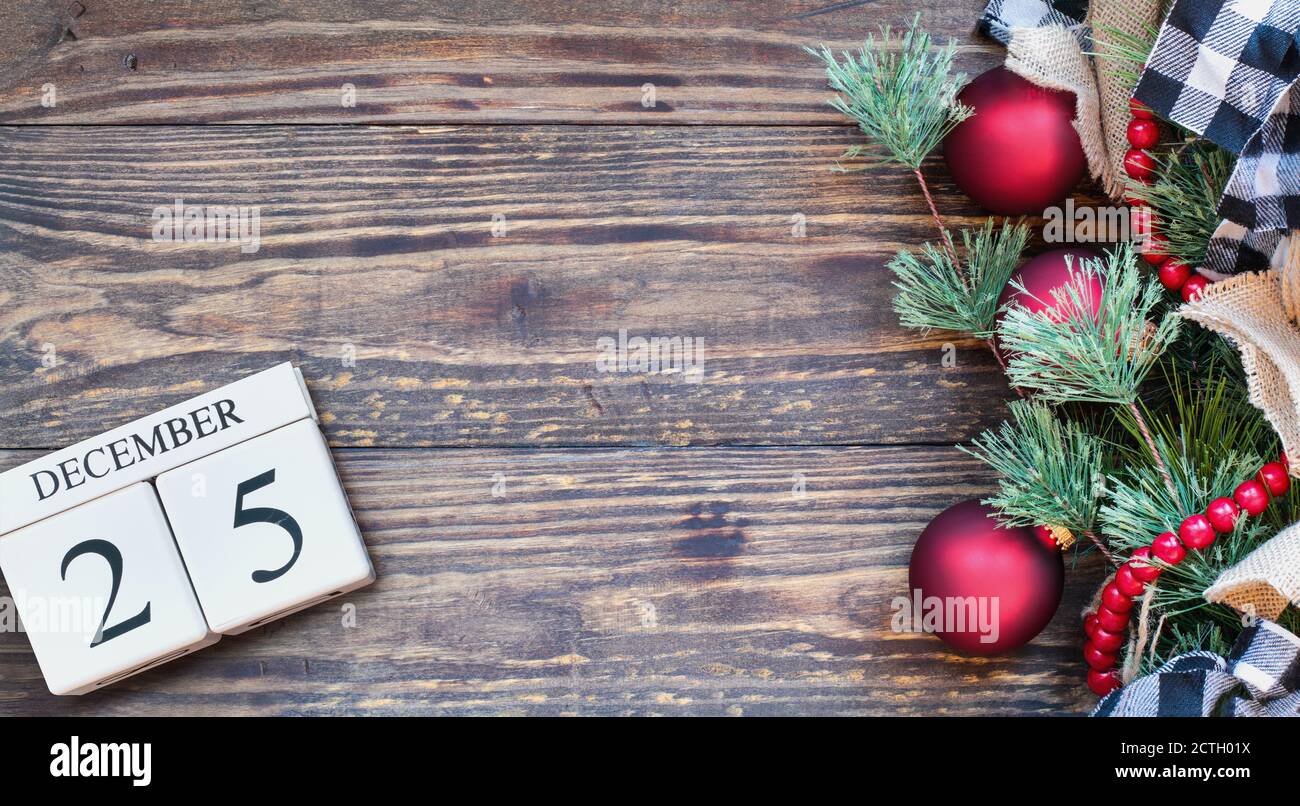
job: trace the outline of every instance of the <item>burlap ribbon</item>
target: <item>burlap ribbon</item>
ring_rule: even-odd
[[[1199,298],[1181,307],[1179,314],[1226,337],[1239,349],[1247,378],[1250,401],[1261,410],[1280,437],[1287,455],[1293,459],[1290,473],[1300,479],[1300,326],[1300,249],[1293,247],[1290,261],[1284,270],[1243,274],[1209,285]],[[1293,244],[1300,239],[1292,235]]]
[[[1073,92],[1076,96],[1076,116],[1073,123],[1082,143],[1092,176],[1100,180],[1108,195],[1115,199],[1123,197],[1125,178],[1123,160],[1128,147],[1127,128],[1130,117],[1128,102],[1135,83],[1112,58],[1093,59],[1081,43],[1076,29],[1059,24],[1041,24],[1036,27],[1011,28],[1006,67],[1037,85]],[[1160,23],[1164,0],[1091,0],[1085,23],[1090,28],[1093,51],[1104,55],[1116,53],[1126,37],[1144,37]],[[1129,71],[1135,73],[1139,65],[1131,65]]]

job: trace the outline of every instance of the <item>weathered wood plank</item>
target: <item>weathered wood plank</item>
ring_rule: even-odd
[[[855,135],[839,127],[667,128],[514,126],[422,129],[394,127],[6,128],[0,136],[0,447],[58,447],[287,358],[304,366],[333,444],[338,446],[954,443],[1001,419],[1008,387],[992,359],[974,342],[956,341],[953,368],[942,364],[951,334],[907,332],[896,324],[886,262],[898,250],[932,237],[931,221],[909,174],[875,161],[862,174],[828,170]],[[151,211],[177,199],[192,205],[240,205],[260,208],[260,250],[246,255],[234,244],[153,242]],[[704,342],[702,383],[671,375],[598,372],[601,340],[622,330],[633,336],[690,337]],[[942,166],[930,166],[939,204],[955,224],[979,221],[977,209],[951,187]]]
[[[694,0],[666,5],[648,0],[500,3],[453,0],[288,0],[276,3],[138,2],[131,0],[12,0],[4,18],[6,49],[0,56],[0,121],[58,123],[305,122],[488,122],[757,123],[840,122],[825,106],[824,76],[801,48],[825,42],[835,47],[854,47],[880,24],[904,25],[918,10],[930,31],[960,42],[962,67],[976,72],[1002,59],[999,46],[972,33],[981,2],[878,0],[871,2]],[[343,106],[343,85],[355,87],[355,106]],[[55,87],[55,106],[41,106],[47,84]],[[653,100],[642,87],[654,85]]]
[[[990,489],[985,470],[950,448],[670,449],[634,450],[341,450],[335,456],[380,577],[374,585],[346,597],[355,608],[356,627],[343,627],[340,603],[317,607],[83,698],[54,698],[46,692],[25,636],[0,633],[0,714],[259,714],[970,714],[1079,712],[1089,705],[1079,654],[1078,614],[1101,570],[1090,561],[1067,571],[1068,591],[1056,619],[1030,646],[1003,658],[959,658],[934,637],[890,631],[891,599],[906,590],[909,548],[927,520],[941,508]],[[0,453],[0,470],[32,457],[27,451]],[[805,482],[806,498],[792,494],[798,476]]]

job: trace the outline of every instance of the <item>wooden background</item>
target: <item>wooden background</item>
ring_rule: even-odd
[[[0,714],[1061,714],[1087,710],[1077,616],[1101,569],[1090,561],[1067,569],[1068,591],[1057,618],[1031,646],[997,659],[961,658],[931,636],[891,633],[889,600],[905,593],[910,546],[927,521],[948,505],[990,491],[989,473],[951,447],[1004,417],[1007,384],[980,345],[937,332],[924,338],[895,324],[886,260],[933,235],[923,202],[906,172],[869,158],[860,174],[828,170],[857,133],[825,105],[824,77],[802,46],[852,47],[879,24],[905,25],[917,8],[930,31],[957,40],[961,68],[975,73],[1001,60],[1000,48],[972,32],[981,2],[459,2],[340,0],[243,3],[16,0],[0,58],[0,240],[0,470],[289,358],[303,367],[380,578],[349,598],[358,623],[345,628],[338,603],[312,609],[80,699],[49,696],[24,635],[0,633]],[[150,211],[179,197],[189,204],[259,205],[262,248],[152,242]],[[596,372],[597,340],[618,333],[704,338],[704,380]],[[940,207],[957,224],[983,220],[936,160],[926,167]],[[342,84],[356,87],[356,107],[341,106]],[[956,347],[956,367],[941,366],[946,342]],[[40,105],[48,83],[58,104]]]

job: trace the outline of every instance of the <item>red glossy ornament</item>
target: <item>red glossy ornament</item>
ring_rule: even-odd
[[[1128,626],[1128,612],[1116,612],[1102,605],[1096,613],[1099,627],[1110,632],[1123,632]]]
[[[1145,589],[1145,583],[1137,579],[1130,564],[1126,563],[1117,570],[1115,579],[1115,583],[1120,592],[1129,597],[1137,597],[1141,595]]]
[[[1131,115],[1135,118],[1146,120],[1153,120],[1155,116],[1151,109],[1135,99],[1131,99],[1129,104]]]
[[[1112,652],[1104,652],[1093,643],[1094,642],[1090,640],[1085,643],[1083,652],[1085,660],[1089,666],[1096,670],[1103,671],[1113,668],[1117,656]]]
[[[1013,302],[1035,313],[1056,312],[1053,318],[1059,320],[1064,317],[1060,313],[1069,304],[1068,299],[1058,303],[1052,292],[1056,289],[1064,289],[1072,283],[1081,283],[1087,278],[1086,294],[1094,319],[1099,312],[1102,292],[1102,279],[1096,272],[1090,276],[1083,271],[1082,262],[1096,260],[1103,257],[1099,251],[1076,246],[1049,250],[1034,257],[1016,271],[999,296],[998,308]],[[1025,288],[1024,293],[1015,288],[1016,283]]]
[[[1213,500],[1207,507],[1205,515],[1216,531],[1223,533],[1229,533],[1233,531],[1235,523],[1240,513],[1240,509],[1232,499],[1225,497],[1221,497]]]
[[[1102,605],[1112,611],[1119,613],[1127,613],[1133,606],[1132,598],[1121,591],[1113,581],[1103,588],[1101,599]]]
[[[1251,516],[1258,516],[1266,510],[1270,501],[1267,488],[1260,482],[1256,480],[1251,480],[1242,483],[1234,490],[1233,497],[1237,504]]]
[[[1141,255],[1146,262],[1152,265],[1161,265],[1167,258],[1167,239],[1157,231],[1142,236],[1139,245]]]
[[[1037,539],[1047,547],[1054,551],[1059,551],[1061,547],[1051,530],[1046,526],[1041,525],[1033,528],[1034,534]]]
[[[1085,633],[1088,637],[1092,637],[1095,632],[1099,629],[1099,625],[1097,615],[1094,613],[1090,613],[1085,616],[1084,621],[1084,629]]]
[[[1176,291],[1181,289],[1191,275],[1191,269],[1185,264],[1173,258],[1167,258],[1160,266],[1158,270],[1158,277],[1163,286],[1169,290]]]
[[[1155,160],[1147,151],[1131,148],[1125,153],[1124,162],[1125,172],[1133,179],[1146,182],[1153,179],[1156,166]]]
[[[1182,542],[1187,548],[1199,550],[1211,545],[1217,537],[1214,527],[1204,514],[1195,514],[1185,519],[1179,527],[1178,534]]]
[[[1165,532],[1156,538],[1151,545],[1152,554],[1170,565],[1178,565],[1186,556],[1186,550],[1175,534],[1171,532]]]
[[[1110,653],[1115,653],[1123,645],[1124,637],[1123,632],[1112,632],[1098,628],[1090,637],[1092,642],[1095,647],[1103,652]]]
[[[1159,126],[1154,120],[1146,119],[1134,119],[1129,122],[1126,133],[1128,141],[1134,149],[1148,149],[1157,145],[1160,137]]]
[[[909,578],[914,600],[919,589],[923,602],[933,596],[945,602],[972,597],[988,602],[989,614],[996,600],[996,640],[986,641],[993,633],[975,624],[945,626],[935,633],[953,648],[970,654],[989,655],[1005,652],[1024,645],[1044,628],[1056,611],[1062,596],[1064,573],[1061,551],[1047,548],[1028,527],[1005,527],[997,522],[992,508],[973,500],[953,505],[933,519],[918,538],[910,557]]]
[[[1072,93],[1040,87],[1002,67],[996,67],[975,78],[956,97],[976,113],[953,129],[944,141],[944,156],[956,185],[983,208],[1002,215],[1042,214],[1045,209],[1063,200],[1083,177],[1087,164],[1079,136],[1072,124],[1075,113],[1075,97]]]
[[[1130,209],[1130,226],[1131,234],[1135,236],[1145,235],[1154,231],[1157,219],[1151,209],[1139,203]]]
[[[1114,670],[1101,671],[1090,668],[1087,677],[1087,682],[1091,691],[1100,698],[1121,687],[1121,681]]]
[[[1266,486],[1274,497],[1284,495],[1289,491],[1290,483],[1286,467],[1280,462],[1271,462],[1264,465],[1257,476],[1257,480]]]
[[[1152,555],[1150,547],[1145,546],[1134,550],[1128,563],[1132,568],[1133,575],[1141,581],[1149,583],[1155,581],[1162,572],[1161,567],[1149,561]]]
[[[1181,291],[1181,296],[1185,302],[1189,302],[1198,297],[1209,284],[1208,280],[1203,275],[1197,274],[1192,274],[1183,285]]]

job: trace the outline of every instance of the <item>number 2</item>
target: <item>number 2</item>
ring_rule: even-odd
[[[243,505],[244,496],[272,484],[275,480],[275,468],[237,484],[233,527],[237,528],[254,523],[268,523],[281,527],[289,534],[293,542],[293,553],[287,563],[275,570],[254,570],[251,575],[254,582],[261,583],[269,582],[280,577],[295,564],[300,554],[303,538],[300,526],[292,516],[279,509],[267,507],[254,507],[245,509]]]
[[[121,554],[117,547],[108,541],[100,539],[88,539],[72,547],[64,556],[61,566],[61,578],[66,582],[66,572],[71,562],[83,554],[95,554],[102,557],[108,562],[112,577],[110,593],[106,607],[90,647],[92,648],[150,622],[151,618],[150,603],[146,602],[144,608],[136,615],[105,630],[105,624],[114,604],[122,578],[123,562]]]

